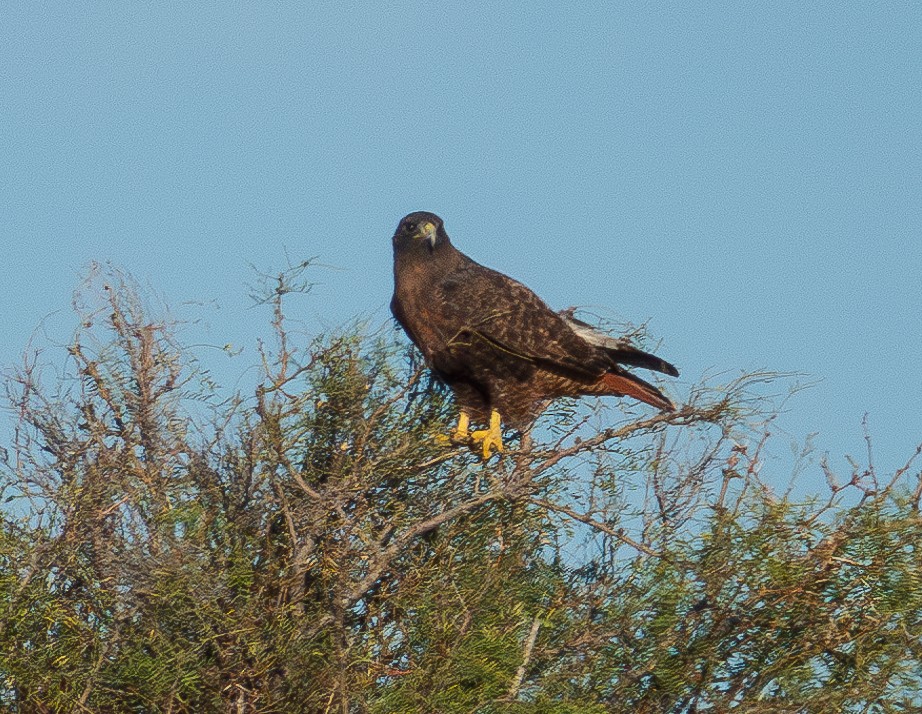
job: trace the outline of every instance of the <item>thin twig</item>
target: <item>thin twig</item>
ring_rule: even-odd
[[[579,512],[569,507],[531,496],[530,502],[549,510],[567,515],[576,520],[592,527],[616,538],[622,542],[649,556],[660,558],[664,557],[663,553],[656,551],[629,537],[620,528],[616,529],[585,514]]]

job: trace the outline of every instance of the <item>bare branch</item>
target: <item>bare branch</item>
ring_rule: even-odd
[[[541,622],[540,617],[536,614],[532,622],[531,627],[524,643],[522,662],[518,668],[508,691],[507,697],[510,701],[516,699],[523,682],[531,659],[532,653],[538,634]]]

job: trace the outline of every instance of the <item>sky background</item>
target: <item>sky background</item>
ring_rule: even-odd
[[[441,214],[456,245],[475,259],[524,281],[556,309],[578,304],[610,317],[648,324],[664,356],[683,371],[669,390],[679,401],[702,376],[762,369],[803,373],[814,386],[789,401],[773,457],[783,463],[788,444],[816,431],[815,447],[843,470],[845,453],[863,457],[862,420],[866,412],[880,470],[902,465],[922,435],[922,4],[837,2],[687,3],[671,8],[649,3],[461,3],[152,3],[14,2],[0,6],[0,237],[4,256],[0,286],[0,366],[15,365],[28,345],[66,343],[75,325],[69,301],[92,261],[109,261],[129,271],[179,315],[203,319],[183,340],[216,348],[197,348],[218,376],[230,381],[256,359],[255,336],[268,334],[265,313],[248,307],[252,266],[272,272],[311,256],[328,267],[311,274],[315,292],[291,304],[309,330],[334,328],[359,318],[384,326],[392,286],[390,237],[401,215],[420,208]],[[244,351],[233,360],[218,348],[229,342]],[[820,469],[813,466],[801,478],[819,487]]]

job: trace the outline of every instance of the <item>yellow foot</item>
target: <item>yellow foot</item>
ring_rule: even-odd
[[[491,455],[491,451],[494,450],[498,453],[503,453],[503,446],[501,432],[501,421],[499,413],[495,410],[491,412],[489,428],[484,430],[476,430],[470,433],[470,439],[476,444],[480,444],[482,449],[483,459],[488,460]]]
[[[455,430],[451,436],[440,434],[435,437],[436,442],[443,446],[450,446],[459,444],[466,445],[470,445],[471,441],[471,435],[469,431],[469,417],[465,412],[461,412],[459,418],[458,424]]]

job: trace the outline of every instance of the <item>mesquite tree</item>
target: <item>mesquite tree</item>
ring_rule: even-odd
[[[373,336],[354,329],[307,339],[289,334],[284,313],[292,275],[280,275],[267,297],[271,338],[261,345],[261,379],[249,394],[227,394],[200,371],[169,325],[146,314],[136,290],[116,272],[97,280],[65,359],[31,359],[6,377],[7,397],[16,414],[0,475],[4,506],[0,551],[0,702],[18,712],[487,712],[912,711],[922,705],[922,533],[920,473],[911,460],[895,474],[879,475],[870,462],[841,477],[827,469],[829,492],[801,504],[775,494],[761,457],[773,408],[756,387],[772,376],[749,374],[721,387],[694,386],[677,413],[653,415],[617,402],[559,402],[530,433],[512,436],[508,453],[484,463],[477,454],[434,438],[451,425],[451,401],[390,327]]]

